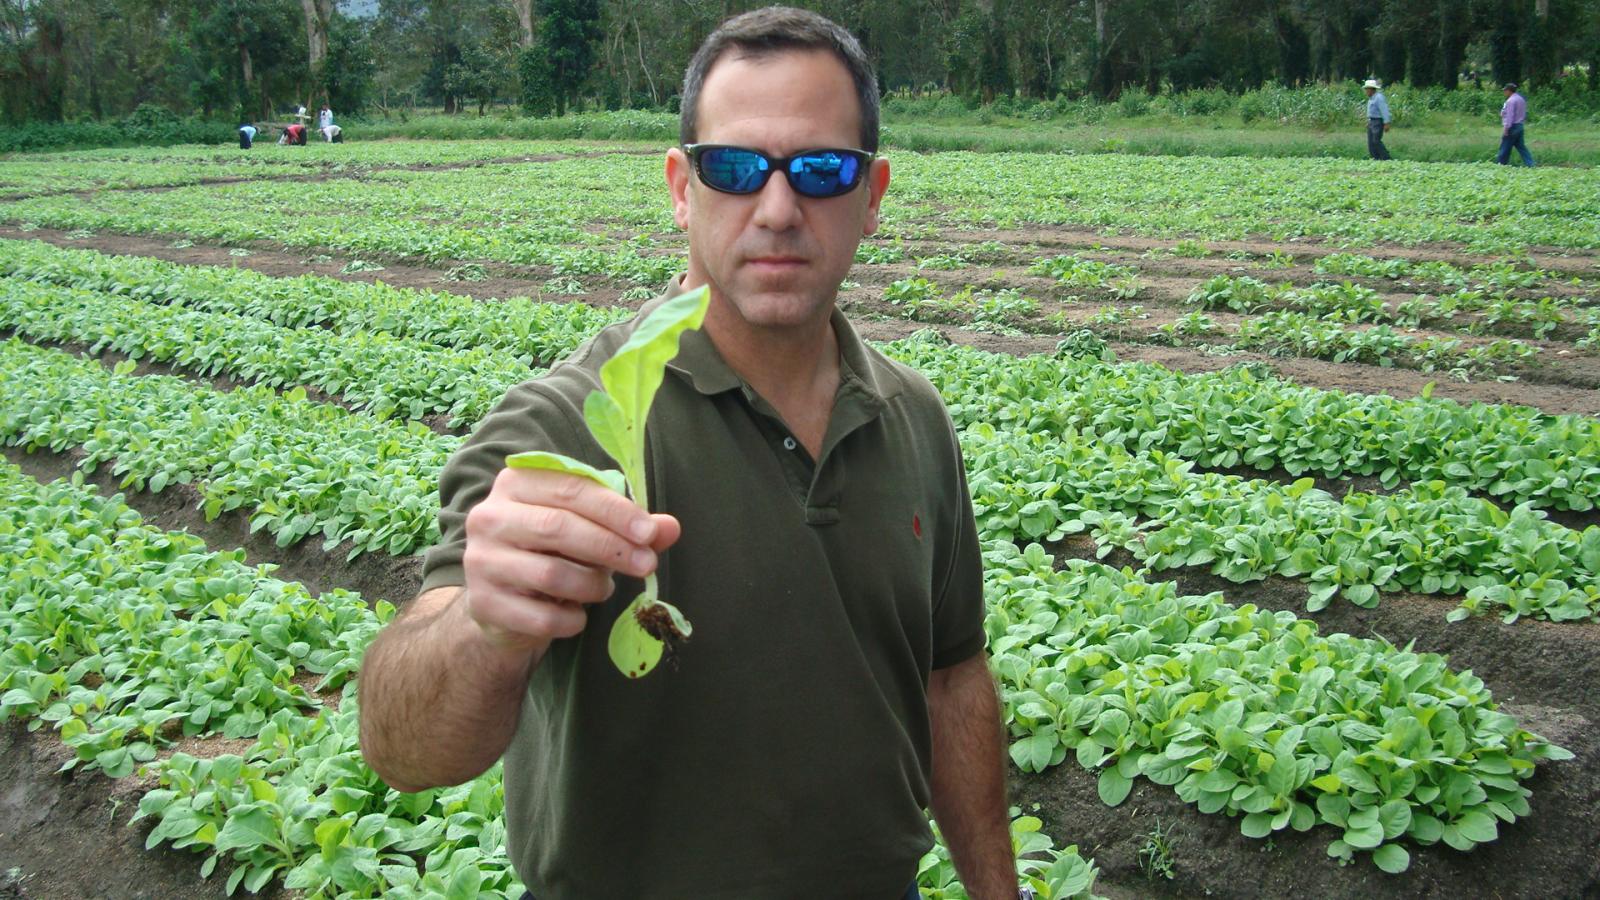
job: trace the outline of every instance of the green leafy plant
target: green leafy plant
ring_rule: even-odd
[[[670,299],[646,316],[616,353],[601,366],[600,375],[604,390],[590,393],[584,404],[585,421],[592,435],[620,466],[622,471],[602,471],[569,457],[546,451],[530,451],[509,456],[506,462],[511,468],[548,470],[582,476],[632,498],[642,509],[649,510],[648,483],[645,468],[645,426],[651,404],[663,380],[666,364],[677,354],[681,333],[701,327],[709,302],[709,289],[702,287]],[[677,607],[659,598],[657,578],[653,573],[645,578],[644,589],[616,619],[608,640],[608,651],[615,666],[629,678],[638,678],[653,670],[669,647],[690,637],[693,628]]]

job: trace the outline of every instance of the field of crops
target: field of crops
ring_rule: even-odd
[[[864,334],[935,382],[959,428],[986,561],[989,647],[1011,739],[1014,834],[1042,897],[1579,897],[1600,891],[1600,177],[1593,170],[1364,162],[951,153],[895,156],[884,231],[863,245],[840,300]],[[128,150],[0,158],[0,634],[0,897],[211,897],[242,889],[332,897],[520,897],[505,851],[499,772],[457,788],[398,795],[366,768],[355,745],[356,667],[370,637],[416,589],[420,551],[437,538],[437,472],[495,400],[637,306],[683,265],[661,182],[659,147],[489,142]],[[963,898],[941,847],[918,874],[925,897]]]

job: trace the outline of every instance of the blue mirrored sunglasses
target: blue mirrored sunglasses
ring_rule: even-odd
[[[855,149],[813,149],[782,158],[774,157],[755,149],[731,145],[689,144],[684,149],[701,181],[713,190],[733,194],[751,194],[761,190],[775,171],[782,171],[792,189],[799,195],[812,198],[834,197],[849,193],[861,182],[873,154]]]

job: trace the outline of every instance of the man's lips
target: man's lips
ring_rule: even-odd
[[[764,256],[747,259],[747,264],[753,267],[761,269],[779,270],[800,267],[807,263],[806,259],[793,256]]]

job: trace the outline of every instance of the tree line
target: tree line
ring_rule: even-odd
[[[760,4],[724,0],[385,0],[338,3],[334,0],[0,0],[0,115],[7,123],[105,120],[148,106],[206,118],[270,119],[292,105],[327,103],[344,113],[439,106],[448,112],[483,110],[496,100],[515,99],[531,114],[559,114],[574,106],[674,109],[684,68],[696,45],[725,17]],[[1151,95],[1206,87],[1242,91],[1274,83],[1288,86],[1368,78],[1453,89],[1463,80],[1519,81],[1535,92],[1565,78],[1581,79],[1588,91],[1600,90],[1600,0],[900,0],[820,0],[796,3],[832,17],[858,35],[876,65],[883,90],[943,91],[980,100],[1090,96],[1109,100],[1134,87]]]

